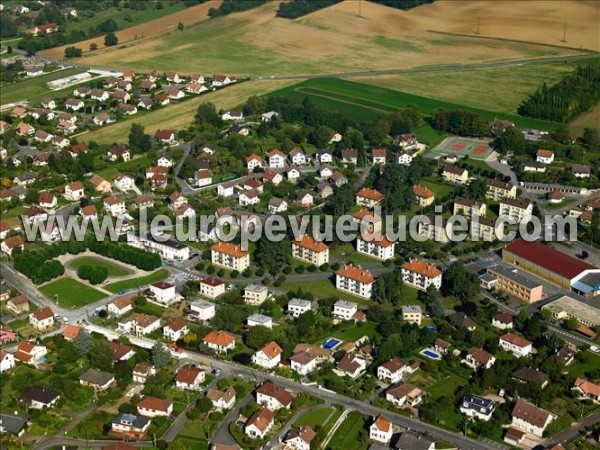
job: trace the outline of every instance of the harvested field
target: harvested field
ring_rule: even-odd
[[[515,60],[529,58],[575,54],[582,48],[600,49],[600,44],[597,40],[600,5],[592,2],[528,1],[526,7],[515,8],[512,1],[465,1],[437,2],[407,11],[390,8],[369,2],[362,2],[362,17],[357,16],[357,3],[347,1],[292,21],[274,17],[279,2],[269,2],[262,7],[212,20],[207,20],[182,32],[166,34],[170,26],[157,27],[153,32],[156,38],[140,40],[131,44],[89,53],[77,61],[93,65],[116,66],[138,70],[178,70],[183,72],[206,71],[231,73],[241,76],[324,73],[424,66],[439,64],[465,64],[475,62]],[[568,23],[567,43],[561,42],[564,20]],[[477,17],[481,17],[481,34],[475,35]],[[514,42],[507,38],[520,39],[531,42]],[[210,3],[195,8],[208,10]],[[461,35],[442,34],[438,32],[469,34]],[[541,18],[533,23],[531,17]]]
[[[598,104],[588,112],[578,117],[569,124],[570,131],[580,136],[582,135],[585,128],[600,128],[600,104]]]
[[[208,10],[213,7],[218,7],[221,2],[220,0],[212,0],[212,1],[185,9],[181,11],[125,29],[116,32],[119,42],[118,48],[124,44],[131,43],[136,41],[140,42],[168,34],[176,31],[179,22],[183,23],[186,27],[200,22],[208,18]],[[65,48],[74,45],[81,48],[86,53],[92,43],[96,43],[99,49],[94,53],[101,54],[108,49],[104,45],[104,36],[102,36],[72,44],[45,50],[38,53],[46,56],[58,58],[63,58]],[[118,65],[116,59],[111,65]]]
[[[172,104],[165,108],[126,120],[122,120],[116,123],[78,137],[79,142],[86,142],[95,141],[100,144],[110,144],[114,142],[126,142],[132,123],[139,123],[146,127],[146,133],[153,134],[158,128],[183,129],[191,123],[199,105],[206,102],[213,102],[218,109],[223,108],[231,108],[241,104],[251,95],[262,95],[295,83],[291,81],[252,81],[230,86],[224,89],[198,96],[182,102]]]
[[[565,73],[572,71],[575,67],[575,63],[559,63],[553,64],[530,66],[520,66],[472,70],[431,72],[427,73],[410,73],[394,75],[352,78],[351,81],[359,82],[384,87],[409,93],[438,99],[467,106],[503,113],[515,114],[520,103],[536,90],[545,81],[549,86],[560,80]]]

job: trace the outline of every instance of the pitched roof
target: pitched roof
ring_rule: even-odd
[[[5,239],[3,242],[8,249],[11,249],[24,245],[24,241],[22,236],[20,235],[15,235],[17,236],[12,236]]]
[[[142,408],[150,410],[161,411],[166,412],[173,403],[171,400],[162,399],[154,397],[148,396],[142,399],[137,405],[138,408]]]
[[[315,239],[308,235],[303,235],[300,240],[295,240],[291,243],[303,247],[318,253],[325,251],[329,248],[325,243],[316,241]]]
[[[429,189],[426,187],[418,185],[414,185],[413,188],[414,193],[416,197],[426,198],[430,198],[435,196],[434,192]]]
[[[177,372],[175,379],[178,382],[189,384],[194,384],[199,376],[205,371],[197,366],[187,365],[180,368]]]
[[[402,265],[402,269],[422,275],[428,278],[434,278],[440,276],[442,273],[436,266],[430,263],[414,259]]]
[[[356,356],[350,353],[345,353],[342,357],[337,364],[337,368],[342,370],[347,373],[352,374],[356,372],[361,366]]]
[[[256,393],[277,399],[278,402],[284,406],[287,406],[291,404],[293,400],[292,394],[284,388],[280,386],[270,382],[266,382],[256,389]]]
[[[236,338],[235,336],[226,332],[220,331],[212,331],[204,337],[203,341],[207,343],[217,345],[221,347],[227,347],[233,344],[235,344]]]
[[[500,337],[500,340],[505,341],[521,348],[524,348],[533,344],[532,342],[526,339],[512,333],[507,333]]]
[[[179,317],[169,322],[166,326],[175,332],[179,331],[183,329],[187,326],[187,323],[183,318]]]
[[[28,403],[32,401],[36,401],[40,402],[44,404],[48,404],[55,400],[59,395],[59,393],[53,390],[41,387],[32,387],[25,391],[21,397],[21,400]]]
[[[75,339],[79,333],[80,329],[77,325],[67,324],[64,329],[62,335],[65,339]]]
[[[506,313],[500,313],[495,315],[491,318],[495,321],[505,324],[509,324],[513,323],[515,317],[511,315]]]
[[[134,349],[130,346],[122,344],[115,342],[110,342],[109,340],[108,345],[111,349],[113,353],[113,360],[117,361],[121,359]]]
[[[79,377],[79,380],[92,384],[100,386],[104,386],[106,384],[114,378],[113,374],[106,372],[94,369],[90,369]]]
[[[549,376],[545,373],[538,370],[527,367],[523,367],[514,371],[511,375],[514,378],[521,381],[534,383],[539,385],[543,385],[549,380]]]
[[[385,368],[391,372],[392,373],[396,373],[397,371],[402,369],[405,365],[405,364],[400,358],[396,357],[393,358],[383,363],[381,366]]]
[[[516,418],[520,419],[532,425],[539,427],[543,427],[547,422],[551,414],[533,405],[522,399],[519,399],[514,407],[512,411],[512,416]]]
[[[377,429],[383,432],[388,432],[392,429],[392,425],[382,413],[380,413],[376,418],[373,424]]]
[[[128,295],[123,295],[116,298],[109,303],[113,305],[118,309],[121,310],[126,308],[128,306],[133,305],[133,303],[129,297]]]
[[[248,255],[247,251],[242,250],[240,246],[227,242],[218,242],[211,247],[211,250],[220,253],[222,253],[238,258]]]
[[[574,387],[579,389],[586,394],[592,396],[596,397],[600,397],[600,385],[591,382],[579,377],[575,380]]]
[[[46,307],[35,310],[32,314],[39,321],[45,320],[54,317],[54,313],[50,307]]]
[[[453,164],[448,164],[443,167],[443,172],[446,172],[461,176],[466,172],[466,169],[460,167]]]
[[[305,425],[297,428],[294,428],[289,431],[286,436],[286,441],[288,441],[296,438],[300,438],[304,443],[310,444],[316,436],[316,432],[310,427]]]
[[[279,355],[281,355],[283,352],[282,348],[274,341],[271,341],[263,346],[260,350],[262,352],[270,359],[273,359]]]
[[[336,272],[337,275],[355,280],[360,282],[364,284],[368,284],[373,283],[375,279],[371,273],[367,270],[351,265],[347,265]]]
[[[383,199],[383,194],[378,191],[374,189],[366,188],[362,188],[356,195],[359,197],[361,197],[376,201]]]
[[[468,355],[471,355],[478,363],[483,365],[487,364],[492,357],[492,355],[486,351],[480,348],[474,347],[473,347],[468,351]]]
[[[392,396],[397,399],[401,399],[409,395],[414,396],[420,394],[421,390],[411,384],[405,382],[401,382],[391,387],[386,391],[386,395],[388,394]]]
[[[247,427],[253,425],[261,431],[265,431],[274,418],[273,413],[267,408],[263,407],[263,408],[253,413],[244,426]]]

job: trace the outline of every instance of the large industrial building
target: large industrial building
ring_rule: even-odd
[[[504,261],[517,267],[521,268],[534,275],[551,282],[559,286],[564,289],[570,290],[573,283],[577,281],[580,275],[584,272],[597,270],[597,268],[585,262],[570,256],[542,243],[537,241],[529,242],[522,240],[516,240],[506,245],[502,253]]]
[[[598,306],[588,301],[583,301],[565,295],[557,299],[542,306],[542,308],[551,311],[553,318],[557,320],[566,320],[574,317],[579,323],[589,327],[594,327],[600,324],[600,310]]]

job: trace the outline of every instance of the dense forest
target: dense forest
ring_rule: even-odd
[[[227,15],[231,13],[244,11],[252,9],[262,5],[267,2],[265,0],[224,0],[218,8],[210,8],[208,15],[212,18],[223,16]]]
[[[490,135],[491,131],[486,118],[480,115],[470,112],[461,110],[445,111],[442,110],[435,113],[429,120],[430,124],[433,128],[451,133],[456,135],[481,137]]]
[[[281,3],[277,12],[277,16],[283,18],[294,19],[335,4],[340,2],[342,0],[295,0]]]
[[[567,75],[552,87],[548,87],[545,83],[531,96],[519,106],[518,111],[520,115],[560,122],[566,122],[587,111],[600,101],[600,65],[597,61],[580,64],[574,72]]]
[[[400,9],[407,10],[424,4],[432,3],[436,0],[370,0],[372,2]]]

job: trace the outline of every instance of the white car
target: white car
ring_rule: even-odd
[[[590,351],[591,351],[595,353],[600,353],[600,348],[598,346],[594,345],[593,345],[591,346],[590,347]]]

